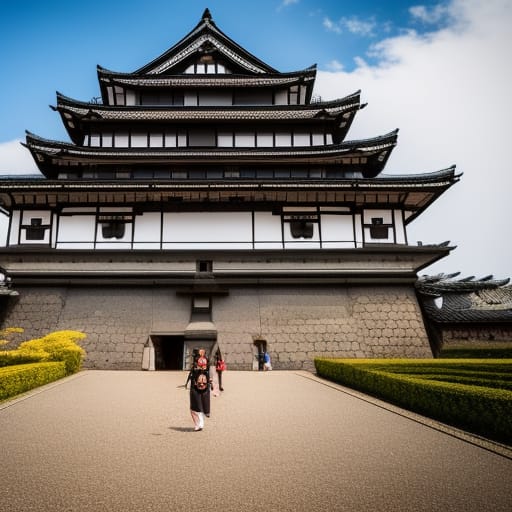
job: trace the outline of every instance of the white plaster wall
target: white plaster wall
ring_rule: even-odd
[[[57,248],[65,249],[86,248],[93,248],[94,233],[95,225],[95,215],[77,215],[75,216],[61,216],[59,222],[57,244]]]
[[[282,234],[281,217],[268,212],[255,212],[254,217],[254,233],[255,249],[282,249]]]
[[[169,248],[252,248],[252,216],[250,212],[184,212],[182,213],[165,213],[163,221],[163,248]]]
[[[406,230],[404,224],[401,210],[395,209],[394,212],[394,220],[396,235],[396,243],[401,244],[406,244]]]
[[[157,242],[160,240],[161,218],[160,212],[147,212],[142,215],[138,215],[135,217],[134,238],[134,242]]]
[[[323,214],[321,218],[322,244],[322,248],[354,248],[354,238],[353,219],[352,215],[329,215]]]
[[[12,215],[11,226],[10,236],[9,243],[11,245],[15,245],[19,243],[19,239],[18,236],[20,223],[21,213],[20,211],[13,211]]]

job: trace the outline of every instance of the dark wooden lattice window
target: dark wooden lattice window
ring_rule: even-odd
[[[294,220],[290,222],[290,228],[291,234],[293,238],[304,238],[309,239],[313,237],[314,227],[313,223],[306,220]]]
[[[30,240],[37,241],[44,240],[45,236],[45,230],[49,227],[42,224],[42,218],[32,218],[30,225],[26,227],[26,240]]]
[[[372,223],[370,227],[370,236],[375,239],[388,239],[388,232],[389,228],[387,225],[383,225],[383,218],[372,218]]]
[[[108,239],[116,238],[117,239],[122,239],[125,234],[125,228],[126,224],[124,220],[113,220],[102,223],[102,234],[103,238]]]

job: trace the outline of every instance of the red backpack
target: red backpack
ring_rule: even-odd
[[[197,367],[204,370],[208,368],[207,367],[208,362],[206,357],[202,356],[197,359],[197,364],[196,362]]]

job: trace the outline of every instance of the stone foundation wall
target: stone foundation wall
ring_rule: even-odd
[[[257,352],[254,339],[265,339],[275,369],[313,369],[313,358],[317,356],[334,357],[432,357],[413,287],[365,287],[347,286],[343,287],[291,287],[231,288],[228,296],[214,296],[212,300],[212,319],[217,331],[217,340],[230,369],[253,370]],[[37,288],[21,287],[18,301],[8,314],[4,326],[25,327],[25,339],[41,336],[55,330],[71,329],[86,332],[87,338],[81,343],[88,354],[83,367],[103,369],[141,369],[143,348],[150,334],[183,334],[190,320],[191,297],[176,295],[175,289],[163,287],[101,287]]]
[[[253,342],[256,338],[266,340],[274,369],[313,369],[313,359],[318,356],[331,357],[433,357],[414,291],[406,287],[362,287],[324,288],[292,288],[249,290],[231,290],[229,297],[214,299],[214,322],[218,330],[218,342],[231,368],[251,369],[257,352]]]
[[[19,288],[19,300],[5,320],[4,325],[25,328],[24,339],[36,338],[56,330],[78,330],[86,333],[87,337],[81,344],[87,353],[84,363],[84,368],[105,369],[141,369],[143,349],[150,333],[183,333],[190,317],[190,299],[177,297],[174,290],[147,287],[127,288],[93,287],[67,288],[43,288]]]

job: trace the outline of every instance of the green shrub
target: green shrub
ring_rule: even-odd
[[[63,360],[58,362],[48,362],[36,363],[0,368],[0,400],[4,400],[32,389],[57,380],[67,375],[66,366]]]
[[[74,373],[80,369],[81,363],[85,352],[80,346],[76,344],[76,341],[84,339],[86,335],[78,331],[66,331],[53,332],[41,338],[21,343],[18,350],[29,357],[33,354],[44,352],[47,354],[47,358],[41,360],[58,361],[64,361],[66,365],[66,370],[68,374]]]
[[[512,361],[507,363],[502,360],[464,360],[447,362],[440,360],[370,360],[354,359],[334,360],[317,358],[315,362],[317,373],[321,376],[378,397],[400,406],[439,420],[500,441],[512,442],[512,392],[509,387],[512,369]],[[451,371],[455,374],[452,382],[447,382]],[[462,374],[466,373],[467,378],[463,383],[459,380]],[[488,377],[497,371],[497,378]],[[493,386],[484,384],[486,380],[491,381]],[[501,381],[505,383],[503,387],[496,385]]]
[[[472,358],[476,358],[480,359],[485,358],[512,358],[512,341],[489,342],[485,342],[465,341],[467,342],[451,343],[443,345],[439,357],[442,358],[463,358],[467,359]]]
[[[17,350],[0,351],[0,367],[10,366],[17,365],[39,362],[48,361],[49,354],[43,350],[20,351],[19,349],[15,349]]]

